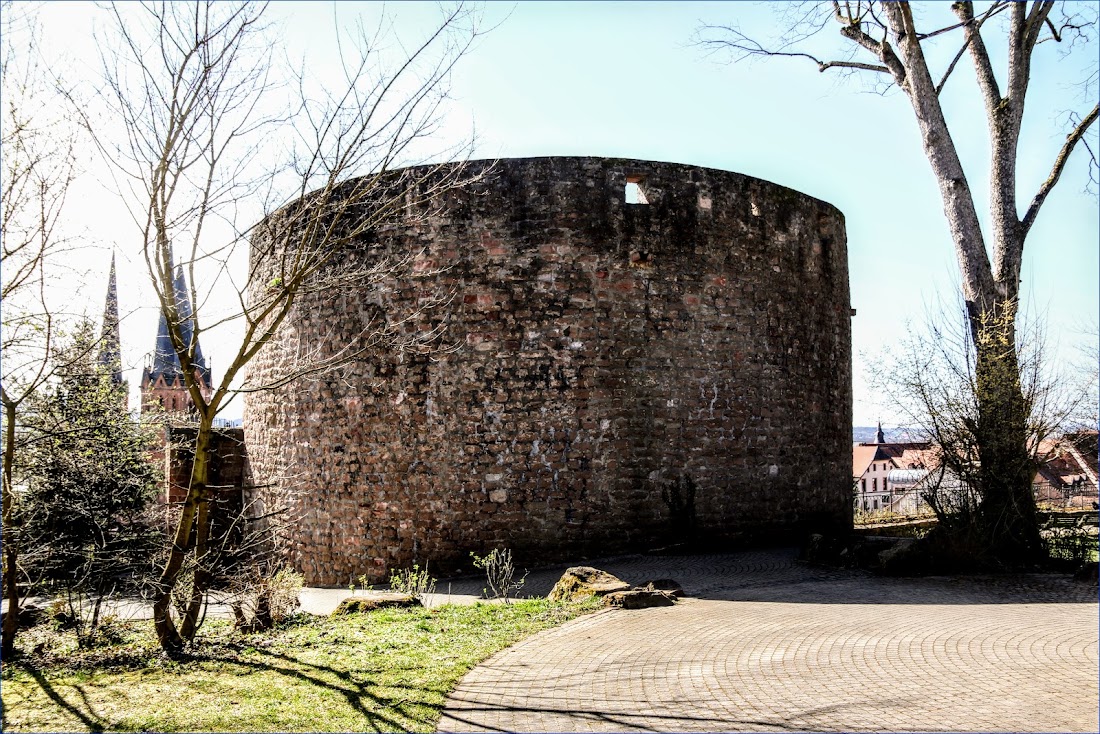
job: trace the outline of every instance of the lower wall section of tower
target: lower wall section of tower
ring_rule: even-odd
[[[300,345],[332,351],[379,317],[408,334],[441,332],[429,352],[379,349],[338,372],[248,396],[244,418],[248,452],[265,511],[286,506],[294,519],[289,555],[311,585],[341,585],[419,562],[436,574],[471,570],[469,553],[510,546],[522,566],[683,544],[793,540],[810,528],[850,526],[851,361],[849,299],[843,217],[827,204],[766,182],[722,171],[640,161],[547,158],[500,161],[476,185],[450,195],[443,209],[387,232],[365,256],[407,257],[409,271],[370,288],[304,297],[279,337],[252,367],[257,381],[274,375]],[[640,185],[645,204],[627,203],[626,183]]]

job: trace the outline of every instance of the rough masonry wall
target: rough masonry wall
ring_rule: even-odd
[[[442,328],[439,345],[455,348],[428,355],[382,351],[334,376],[299,381],[275,393],[249,394],[245,407],[245,437],[257,484],[275,484],[264,497],[268,507],[287,504],[299,518],[291,556],[310,584],[343,585],[363,574],[375,579],[418,561],[437,573],[470,570],[469,553],[510,546],[523,565],[658,547],[684,541],[723,543],[782,539],[816,526],[849,525],[851,405],[850,306],[843,216],[834,207],[786,188],[734,173],[666,163],[601,158],[536,158],[498,161],[482,182],[449,197],[428,222],[396,227],[371,244],[372,252],[410,256],[412,274],[368,291],[331,293],[304,298],[275,344],[253,364],[258,378],[277,373],[282,352],[307,344],[333,349],[378,314],[407,331]],[[648,204],[627,204],[627,182],[635,182]],[[417,306],[453,294],[449,303],[416,315]]]

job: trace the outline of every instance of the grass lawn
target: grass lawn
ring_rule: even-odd
[[[252,635],[236,634],[225,621],[208,622],[186,660],[173,660],[158,651],[149,621],[121,624],[119,640],[88,650],[77,650],[75,638],[40,627],[21,634],[22,655],[2,666],[3,731],[433,731],[448,692],[475,663],[522,638],[598,608],[595,602],[565,605],[538,599],[503,604],[379,610],[359,615],[328,618],[299,615],[271,632]]]

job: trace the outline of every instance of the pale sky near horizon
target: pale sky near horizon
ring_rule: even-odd
[[[786,59],[728,64],[690,42],[699,23],[739,24],[743,30],[768,38],[779,25],[773,7],[754,3],[580,3],[522,2],[485,5],[485,26],[497,25],[460,64],[454,76],[454,102],[444,134],[457,141],[475,127],[479,143],[474,157],[607,156],[666,161],[731,170],[791,187],[837,206],[846,215],[853,319],[854,424],[899,423],[897,411],[867,389],[863,370],[868,361],[896,348],[910,321],[921,323],[926,304],[954,295],[958,269],[935,183],[922,153],[908,100],[897,90],[880,96],[802,60]],[[1055,353],[1070,360],[1082,346],[1095,345],[1097,314],[1100,309],[1097,198],[1085,192],[1086,158],[1078,153],[1046,204],[1024,250],[1023,300],[1028,311],[1045,317]],[[153,347],[157,317],[132,226],[109,190],[89,179],[76,190],[71,216],[86,223],[85,238],[99,248],[87,266],[93,275],[76,291],[92,318],[101,314],[109,253],[113,247],[119,260],[124,360],[132,390],[139,379],[143,358]],[[1045,177],[1066,132],[1057,119],[1067,109],[1087,110],[1092,105],[1074,97],[1075,65],[1096,61],[1095,44],[1062,60],[1053,44],[1037,49],[1019,162],[1021,207]],[[92,3],[47,3],[39,9],[44,48],[90,85],[99,63],[92,29],[104,18]],[[286,2],[270,8],[292,53],[307,57],[330,48],[334,13],[340,24],[380,11],[377,4],[344,2],[337,4]],[[967,66],[951,79],[943,97],[973,189],[984,191],[988,158],[985,125],[973,75]],[[429,28],[437,14],[433,4],[397,3],[385,7],[403,36],[413,37]],[[209,337],[201,344],[219,374],[219,342]],[[240,416],[239,401],[223,415]],[[930,15],[948,10],[945,4],[925,11]],[[825,36],[834,47],[835,28]]]

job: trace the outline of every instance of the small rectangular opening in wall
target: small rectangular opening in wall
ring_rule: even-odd
[[[647,204],[649,203],[642,188],[645,182],[644,177],[638,176],[627,176],[625,190],[625,203],[630,204]]]

